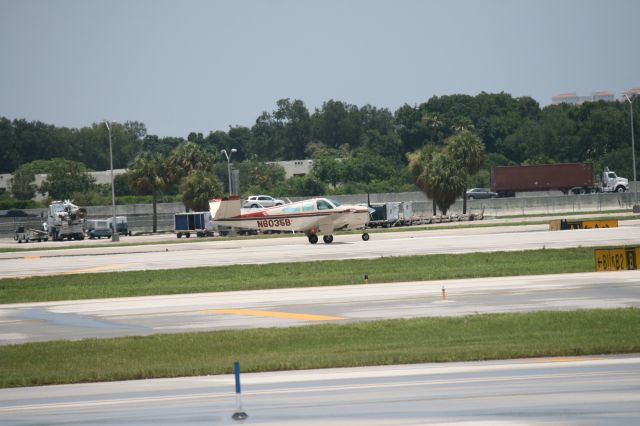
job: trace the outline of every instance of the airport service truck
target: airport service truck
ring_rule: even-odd
[[[84,240],[84,222],[85,210],[77,206],[68,200],[64,201],[54,201],[49,205],[47,221],[47,230],[50,237],[55,241],[61,241],[65,239],[72,240],[70,239]]]
[[[491,189],[501,197],[515,196],[519,192],[559,190],[566,194],[579,194],[605,192],[626,192],[629,188],[628,179],[617,176],[615,172],[605,168],[598,183],[594,178],[593,167],[591,163],[562,163],[557,164],[534,165],[528,166],[494,166],[491,173]]]

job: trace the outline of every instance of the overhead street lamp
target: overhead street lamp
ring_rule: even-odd
[[[113,226],[112,233],[112,242],[119,242],[119,236],[117,230],[116,214],[115,195],[113,169],[112,141],[111,132],[111,127],[110,123],[114,123],[116,121],[111,121],[105,120],[104,122],[106,126],[108,131],[109,143],[110,165],[110,180],[111,184],[112,206],[113,221],[112,226]]]
[[[638,185],[636,177],[636,169],[635,152],[634,135],[634,131],[633,101],[625,92],[624,96],[630,105],[630,117],[631,133],[632,151],[633,173],[634,185],[635,199],[635,203],[633,207],[633,213],[640,213],[640,205],[638,201]]]
[[[230,159],[232,154],[238,151],[236,150],[238,149],[232,148],[228,154],[225,148],[220,151],[225,155],[228,165],[228,181],[229,195],[231,195],[232,194],[231,179]]]

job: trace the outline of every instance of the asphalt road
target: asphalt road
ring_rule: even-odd
[[[105,245],[100,247],[41,251],[0,253],[0,278],[91,272],[100,272],[182,268],[238,264],[252,264],[322,260],[369,258],[426,254],[500,251],[611,245],[637,245],[640,241],[640,220],[622,221],[620,228],[562,231],[548,231],[548,225],[477,228],[381,233],[372,234],[369,242],[362,241],[359,235],[347,235],[337,236],[332,244],[309,244],[304,237],[234,240],[212,240],[183,244],[155,244],[140,246]]]
[[[0,305],[0,344],[10,344],[61,339],[72,340],[93,337],[102,338],[135,335],[265,327],[284,327],[329,322],[342,323],[383,319],[434,316],[455,316],[478,313],[521,312],[541,310],[572,310],[579,309],[640,307],[640,277],[635,270],[605,273],[589,273],[382,284],[368,284],[332,287],[321,287],[197,294]],[[446,298],[441,297],[444,286]]]
[[[7,426],[92,424],[107,425],[226,425],[236,424],[271,425],[465,425],[528,425],[597,425],[636,426],[640,417],[640,356],[629,355],[432,364],[242,374],[242,409],[249,417],[241,423],[230,418],[237,409],[233,377],[228,375],[7,389],[0,389],[0,423]]]

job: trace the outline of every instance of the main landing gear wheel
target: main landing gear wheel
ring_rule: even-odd
[[[314,234],[308,236],[308,239],[311,244],[316,244],[318,241],[318,236]]]
[[[333,236],[331,235],[324,235],[323,238],[324,243],[328,244],[332,243],[333,239]]]
[[[369,239],[369,234],[367,233],[363,233],[362,236],[362,240],[364,241],[368,241]]]

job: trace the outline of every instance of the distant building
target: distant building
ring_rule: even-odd
[[[588,96],[578,96],[575,92],[563,93],[553,97],[551,102],[556,105],[563,103],[574,105],[579,105],[585,102],[590,102],[602,100],[605,101],[614,101],[615,99],[614,94],[608,91],[597,91],[592,93]]]
[[[96,179],[96,184],[110,184],[110,170],[105,171],[93,171],[87,173]],[[12,174],[0,174],[0,191],[11,191],[11,186]],[[36,174],[33,182],[36,186],[40,186],[47,178],[47,174]],[[113,169],[114,177],[126,173],[127,169]],[[39,200],[43,198],[41,194],[37,193],[35,199]]]
[[[627,90],[624,92],[622,93],[630,97],[634,95],[640,95],[640,87],[635,87],[637,88],[632,88]]]
[[[614,94],[610,92],[606,91],[598,91],[592,93],[593,101],[597,101],[601,100],[606,101],[614,101],[615,99]]]
[[[278,165],[284,168],[285,172],[285,176],[287,179],[294,176],[303,176],[311,172],[313,165],[313,160],[305,159],[307,160],[281,161],[271,162],[267,162],[267,164],[273,164]]]

